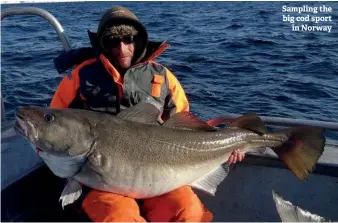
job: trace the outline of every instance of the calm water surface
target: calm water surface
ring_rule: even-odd
[[[262,115],[330,121],[338,121],[338,2],[332,2],[166,2],[73,2],[71,3],[51,3],[8,5],[2,5],[2,9],[15,6],[35,6],[49,11],[60,21],[74,48],[89,46],[87,30],[95,31],[101,15],[108,7],[117,4],[130,8],[146,26],[152,40],[167,40],[172,46],[156,60],[175,73],[186,91],[193,113],[204,119],[214,116],[232,113],[238,114],[253,112]],[[62,77],[54,70],[53,59],[63,50],[54,31],[48,23],[39,17],[31,16],[11,16],[2,21],[1,34],[1,86],[4,97],[7,116],[13,117],[16,107],[24,105],[48,105],[55,90]],[[333,13],[318,13],[317,15],[332,16],[332,21],[321,24],[334,26],[330,32],[292,32],[290,23],[282,21],[282,14],[297,15],[296,13],[282,13],[282,6],[301,6],[305,4],[312,6],[324,5],[333,7]]]

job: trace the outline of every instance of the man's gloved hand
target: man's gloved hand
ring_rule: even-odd
[[[231,155],[227,161],[226,164],[229,165],[237,162],[238,161],[242,161],[244,159],[245,155],[246,154],[237,150],[236,150],[234,151],[233,151]]]

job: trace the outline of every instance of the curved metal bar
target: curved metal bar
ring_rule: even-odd
[[[39,8],[33,7],[15,7],[11,8],[5,9],[1,11],[1,20],[2,20],[6,17],[12,15],[37,15],[42,17],[48,21],[53,27],[57,33],[65,51],[69,51],[71,48],[69,41],[65,33],[63,28],[56,18],[50,13],[47,11]]]
[[[12,15],[37,15],[47,20],[52,26],[55,30],[60,40],[65,51],[69,51],[71,50],[71,46],[67,36],[65,33],[63,28],[59,22],[52,14],[45,10],[35,7],[15,7],[11,8],[5,9],[1,11],[1,20],[2,20],[6,17]],[[5,121],[5,110],[2,98],[2,95],[0,95],[1,105],[1,122]]]
[[[324,128],[328,130],[337,131],[338,131],[338,123],[336,122],[319,121],[313,120],[294,119],[290,118],[268,117],[270,116],[261,116],[262,120],[267,123],[270,124],[284,126],[293,126],[306,125],[311,126]]]
[[[338,131],[338,123],[336,122],[329,122],[323,121],[309,120],[299,119],[285,118],[266,116],[258,116],[265,122],[263,123],[272,125],[281,126],[305,126],[303,125],[309,126],[320,127],[329,130],[334,131]],[[231,114],[229,115],[221,116],[211,119],[214,120],[218,120],[215,122],[219,123],[222,123],[229,122],[240,116],[240,115]]]
[[[5,120],[5,111],[4,104],[1,92],[0,93],[0,99],[1,103],[0,101],[1,105],[1,122],[3,123]]]

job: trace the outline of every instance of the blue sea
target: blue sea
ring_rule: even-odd
[[[34,6],[47,10],[59,20],[70,40],[73,48],[90,46],[86,30],[96,31],[99,20],[106,9],[113,5],[120,5],[130,8],[146,26],[151,40],[167,40],[172,46],[156,60],[175,73],[185,90],[191,105],[191,111],[203,119],[226,114],[256,113],[260,115],[328,121],[338,121],[338,2],[72,2],[68,3],[52,3],[1,5],[2,9],[15,6]],[[16,107],[24,105],[48,105],[58,84],[62,77],[54,68],[53,59],[63,51],[60,41],[51,26],[44,20],[36,16],[12,16],[4,19],[1,24],[1,88],[4,99],[7,117],[13,117]],[[292,31],[292,23],[283,21],[283,15],[298,16],[307,16],[331,16],[331,21],[315,24],[311,22],[296,22],[295,25],[332,25],[332,32],[307,31]],[[332,7],[333,12],[304,13],[282,12],[283,5],[296,7],[306,5]]]

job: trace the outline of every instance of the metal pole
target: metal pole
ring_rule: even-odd
[[[1,92],[0,90],[0,94],[1,106],[1,122],[4,122],[5,120],[5,111],[4,104]]]
[[[69,41],[65,33],[63,28],[56,18],[50,13],[47,11],[39,8],[33,7],[14,7],[12,8],[4,9],[1,13],[1,20],[2,20],[6,17],[12,15],[36,15],[40,16],[45,19],[50,23],[57,33],[65,51],[69,51],[71,48]]]
[[[258,116],[265,122],[263,123],[278,126],[309,126],[320,127],[329,130],[334,131],[338,131],[338,123],[336,122],[317,121],[313,120],[296,119],[288,118],[273,117],[267,116]],[[230,122],[240,116],[241,115],[229,114],[231,115],[220,116],[212,119],[208,121],[208,123],[214,125],[214,123],[219,123],[217,124],[228,122]]]
[[[71,46],[68,39],[67,35],[65,33],[63,28],[59,22],[52,14],[45,10],[39,8],[33,7],[15,7],[11,8],[5,9],[1,11],[1,20],[2,20],[6,17],[12,15],[36,15],[41,17],[47,20],[52,26],[55,30],[60,40],[65,51],[69,51],[71,50]],[[5,121],[5,110],[1,93],[0,92],[1,108],[1,122]]]
[[[336,122],[319,121],[313,120],[294,119],[288,118],[271,117],[267,116],[260,116],[265,123],[269,124],[285,126],[297,126],[304,125],[318,127],[324,128],[328,130],[337,131],[338,131],[338,123]]]

